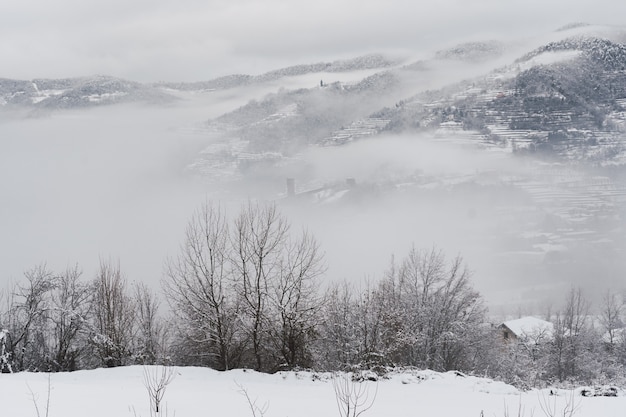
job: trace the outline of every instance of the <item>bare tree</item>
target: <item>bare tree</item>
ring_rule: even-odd
[[[162,416],[164,411],[167,417],[167,412],[162,409],[161,404],[165,395],[166,389],[173,380],[175,376],[175,372],[174,368],[167,366],[151,366],[153,367],[144,366],[143,375],[144,386],[146,389],[149,397],[150,409],[150,413],[151,417],[157,417]]]
[[[231,257],[228,224],[221,209],[206,202],[193,216],[186,229],[186,238],[177,259],[168,262],[164,287],[172,306],[184,323],[185,343],[196,345],[195,354],[208,355],[210,359],[209,364],[223,370],[238,366],[241,355],[242,345],[238,332],[239,301],[235,292],[233,278],[230,273],[229,262]]]
[[[71,268],[67,268],[65,272],[57,276],[55,289],[52,293],[51,310],[49,316],[52,336],[50,361],[52,371],[73,371],[80,367],[79,360],[85,349],[86,345],[85,335],[87,328],[91,305],[91,293],[89,285],[80,281],[82,273],[77,265]]]
[[[472,338],[476,329],[483,320],[485,310],[480,296],[472,287],[470,281],[470,273],[459,256],[448,263],[443,253],[435,248],[427,251],[413,248],[400,266],[398,283],[402,305],[406,312],[406,322],[408,326],[406,332],[411,365],[420,365],[435,369],[447,370],[463,368],[466,352],[473,343]]]
[[[109,367],[125,365],[132,354],[131,348],[134,336],[135,312],[132,301],[127,292],[126,282],[121,273],[119,264],[114,265],[110,262],[101,262],[99,271],[94,283],[92,338],[91,342],[102,365]]]
[[[470,274],[460,257],[447,261],[441,251],[434,249],[426,251],[413,248],[405,259],[398,264],[394,261],[383,279],[375,287],[367,286],[355,295],[353,288],[333,287],[326,297],[325,320],[321,342],[327,356],[335,367],[395,365],[421,366],[437,370],[470,369],[479,361],[485,362],[479,351],[484,344],[485,333],[482,329],[485,311],[480,295],[471,287]]]
[[[378,387],[377,382],[374,392],[371,392],[369,383],[365,381],[361,382],[354,381],[349,374],[344,374],[340,375],[335,375],[332,380],[335,397],[340,417],[357,417],[369,410],[374,404],[376,398]]]
[[[552,373],[561,381],[569,378],[574,379],[581,378],[583,373],[591,364],[589,360],[587,342],[591,339],[587,322],[590,307],[581,290],[572,288],[568,294],[562,312],[556,312],[554,323],[554,335],[552,345],[551,357]]]
[[[325,304],[318,314],[321,314],[323,318],[320,328],[321,335],[318,341],[318,353],[321,363],[326,369],[337,370],[345,370],[360,361],[360,353],[358,332],[356,323],[359,312],[356,307],[355,292],[353,287],[344,282],[331,285],[324,295]]]
[[[605,352],[602,362],[603,368],[603,372],[606,376],[613,377],[620,373],[623,375],[626,370],[626,342],[623,319],[624,309],[624,294],[617,294],[610,289],[605,293],[600,313],[600,320],[604,334],[602,338]]]
[[[317,279],[323,271],[321,253],[314,238],[305,232],[297,238],[289,239],[289,223],[277,210],[274,204],[249,203],[242,208],[230,227],[221,208],[206,203],[196,212],[187,226],[186,238],[178,257],[167,264],[164,288],[179,320],[178,328],[183,337],[176,348],[186,354],[204,355],[208,360],[199,360],[196,364],[207,364],[222,370],[237,366],[251,366],[258,370],[273,370],[282,365],[292,367],[311,363],[308,344],[313,338],[318,317],[316,310],[320,304],[317,292]]]
[[[49,354],[46,342],[46,325],[47,315],[50,307],[49,292],[53,290],[56,284],[54,275],[45,264],[41,264],[26,272],[25,277],[28,283],[24,286],[17,286],[10,303],[10,309],[8,317],[9,346],[6,348],[13,361],[13,370],[47,370],[47,359]]]
[[[39,408],[38,398],[31,388],[27,382],[28,391],[29,389],[31,399],[33,403],[37,417],[49,417],[51,394],[51,388],[52,390],[51,381],[51,375],[49,372],[47,375],[47,385],[46,400],[45,404],[43,408],[43,416]]]
[[[246,317],[245,328],[251,340],[256,370],[267,370],[264,366],[265,349],[268,344],[269,324],[269,295],[271,283],[277,280],[281,273],[281,263],[284,249],[288,235],[289,227],[284,217],[279,214],[275,205],[262,205],[249,202],[242,210],[239,216],[235,221],[235,228],[233,238],[233,262],[239,294],[242,300],[244,312]]]
[[[377,350],[381,356],[380,360],[383,365],[398,363],[406,363],[406,359],[404,355],[406,351],[406,341],[403,336],[406,328],[406,322],[405,318],[406,310],[403,304],[403,289],[399,282],[399,271],[392,256],[390,266],[382,280],[372,294],[373,301],[373,307],[376,311],[378,318],[377,328],[379,333],[377,339],[379,345]]]
[[[149,289],[144,283],[136,283],[134,286],[134,300],[136,308],[136,329],[135,344],[137,347],[135,354],[135,360],[145,365],[152,364],[156,364],[164,358],[165,344],[167,335],[166,328],[162,319],[159,315],[159,311],[160,303],[156,294]]]
[[[283,256],[279,266],[279,271],[272,285],[271,300],[278,319],[273,328],[272,339],[287,367],[292,368],[298,366],[308,367],[312,365],[309,353],[311,342],[315,335],[315,330],[319,320],[319,313],[321,305],[317,279],[324,271],[322,257],[317,242],[310,234],[304,232],[298,240],[288,242],[283,249]]]
[[[11,357],[12,370],[56,371],[77,369],[77,361],[85,346],[84,331],[88,313],[90,294],[87,285],[81,283],[79,279],[81,274],[78,267],[69,268],[63,273],[56,275],[43,264],[25,272],[26,285],[17,285],[8,300],[9,305],[3,319],[5,329],[5,359]]]
[[[603,300],[600,318],[601,323],[609,339],[609,346],[612,347],[616,341],[616,330],[623,326],[622,318],[623,310],[623,302],[619,296],[610,290],[607,290],[603,297]]]

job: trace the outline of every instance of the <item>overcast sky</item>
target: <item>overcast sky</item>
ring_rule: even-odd
[[[431,46],[478,38],[495,38],[553,30],[564,24],[576,21],[606,24],[620,24],[626,12],[626,3],[613,0],[578,1],[574,0],[474,0],[439,0],[435,2],[419,2],[412,0],[207,0],[0,0],[0,77],[28,79],[39,77],[55,78],[99,74],[113,75],[139,81],[183,81],[204,80],[233,73],[255,74],[288,65],[349,57],[362,53],[387,51],[418,54]]]

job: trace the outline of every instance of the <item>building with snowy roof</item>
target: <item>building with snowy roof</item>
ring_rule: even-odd
[[[499,327],[502,338],[505,342],[519,342],[531,344],[539,344],[544,341],[552,339],[554,332],[554,327],[553,323],[531,316],[530,316],[504,322]]]

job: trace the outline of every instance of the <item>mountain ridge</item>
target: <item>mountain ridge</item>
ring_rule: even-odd
[[[321,72],[336,73],[364,70],[385,69],[399,64],[401,60],[385,58],[382,54],[371,54],[348,59],[291,66],[270,71],[259,75],[233,74],[205,81],[193,82],[176,82],[142,83],[106,75],[99,75],[70,78],[21,80],[0,78],[0,107],[9,106],[55,109],[76,108],[125,102],[138,102],[167,103],[177,99],[176,92],[207,92],[248,86],[276,81],[284,78]]]
[[[356,138],[383,133],[425,132],[451,128],[474,133],[481,141],[508,147],[518,153],[539,153],[572,160],[609,155],[588,151],[599,145],[612,145],[612,160],[625,158],[621,136],[626,126],[626,46],[607,37],[578,34],[544,44],[490,71],[433,89],[426,89],[419,83],[424,76],[430,76],[446,66],[479,66],[504,54],[507,47],[498,41],[466,42],[451,48],[436,51],[431,58],[409,62],[374,54],[343,60],[291,66],[257,75],[235,74],[195,83],[141,83],[108,76],[23,80],[0,79],[0,109],[14,107],[49,111],[133,102],[168,103],[182,99],[180,93],[208,92],[274,82],[294,76],[367,70],[373,71],[353,82],[332,82],[304,88],[281,89],[206,122],[212,129],[223,130],[247,142],[253,152],[296,152],[303,146],[319,144],[344,144]],[[585,26],[573,25],[573,30]]]

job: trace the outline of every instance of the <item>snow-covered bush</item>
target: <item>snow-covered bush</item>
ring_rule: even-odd
[[[12,373],[13,371],[11,354],[7,347],[8,343],[9,333],[7,329],[0,329],[0,373]]]

